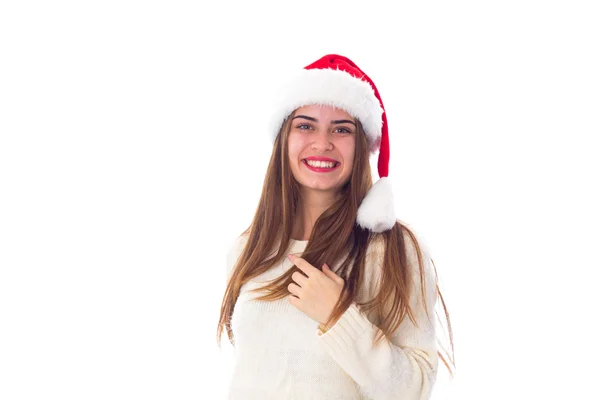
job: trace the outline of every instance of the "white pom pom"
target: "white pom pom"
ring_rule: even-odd
[[[392,190],[388,177],[382,177],[372,187],[367,194],[359,207],[357,215],[357,223],[362,227],[370,230],[374,232],[383,232],[392,228],[396,222]]]

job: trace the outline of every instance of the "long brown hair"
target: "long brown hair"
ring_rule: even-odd
[[[375,308],[382,317],[379,327],[381,331],[374,341],[374,346],[385,338],[389,338],[407,315],[417,325],[409,301],[411,294],[411,277],[408,267],[405,237],[409,238],[416,251],[421,279],[421,290],[424,307],[426,311],[423,258],[416,235],[398,219],[392,229],[381,233],[374,233],[359,226],[355,223],[358,207],[372,185],[368,143],[361,123],[356,119],[357,127],[354,163],[350,179],[343,187],[337,200],[316,220],[302,257],[312,265],[320,269],[325,262],[329,265],[347,255],[335,273],[344,278],[345,282],[341,296],[327,323],[337,320],[356,298],[364,274],[366,250],[371,241],[382,240],[385,248],[379,290],[373,299],[365,303],[357,303],[365,313]],[[289,166],[287,141],[291,126],[292,113],[285,121],[276,137],[257,209],[252,222],[244,234],[249,236],[231,272],[222,303],[217,331],[217,340],[219,348],[224,326],[232,345],[234,340],[230,324],[234,307],[242,285],[278,264],[284,256],[291,238],[292,227],[300,194],[299,184],[293,177]],[[293,282],[292,274],[300,269],[290,268],[287,272],[267,285],[254,290],[268,292],[255,300],[274,301],[289,296],[288,285]],[[438,285],[436,272],[436,290],[441,300],[448,325],[452,354],[450,361],[454,367],[454,349],[449,315]],[[443,355],[438,351],[439,355],[451,374],[452,370]]]

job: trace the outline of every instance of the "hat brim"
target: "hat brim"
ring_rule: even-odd
[[[285,119],[296,109],[303,106],[317,104],[336,107],[344,110],[360,121],[366,134],[371,152],[377,150],[381,138],[383,121],[382,116],[384,111],[369,82],[352,76],[346,72],[338,69],[303,69],[281,87],[281,94],[276,102],[276,110],[272,117],[270,130],[274,139],[278,133]]]

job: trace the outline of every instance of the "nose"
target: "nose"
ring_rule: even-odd
[[[329,134],[326,130],[322,130],[314,133],[314,140],[311,146],[312,150],[319,152],[329,151],[333,149],[333,145],[330,138]]]

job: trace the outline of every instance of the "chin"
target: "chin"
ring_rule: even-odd
[[[337,192],[341,191],[345,184],[338,179],[317,179],[313,176],[308,177],[301,173],[297,174],[293,173],[293,177],[302,189],[325,192]],[[349,179],[348,177],[346,183]]]
[[[301,182],[300,181],[300,185],[303,189],[322,192],[326,193],[327,192],[336,192],[340,191],[343,186],[332,184],[313,183],[305,184]]]

